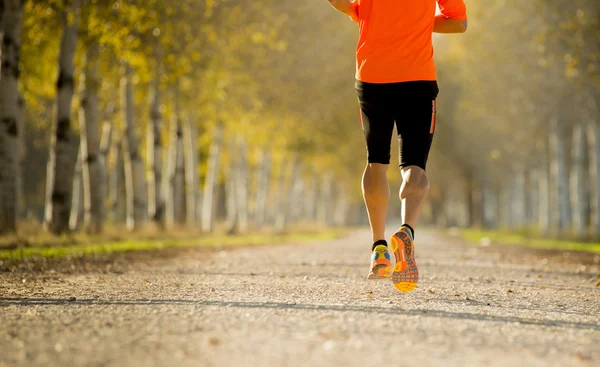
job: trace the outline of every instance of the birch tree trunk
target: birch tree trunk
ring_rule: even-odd
[[[312,174],[310,180],[306,185],[305,195],[303,199],[304,201],[304,211],[303,216],[306,221],[311,223],[315,221],[316,215],[317,188],[318,178],[317,174]]]
[[[22,95],[19,92],[18,107],[18,115],[17,124],[18,128],[17,151],[17,171],[16,175],[17,177],[17,207],[18,217],[25,218],[27,214],[27,210],[26,199],[24,191],[24,180],[23,173],[25,170],[25,160],[27,153],[27,149],[25,139],[26,133],[26,118],[25,101]]]
[[[171,116],[169,158],[168,167],[167,195],[165,200],[166,208],[166,221],[168,226],[173,226],[176,224],[183,224],[185,220],[184,165],[183,152],[183,134],[179,112],[179,108],[176,95],[175,99],[175,109]]]
[[[553,179],[556,184],[556,194],[558,206],[558,221],[557,226],[560,233],[567,229],[571,226],[571,209],[570,202],[569,175],[567,169],[567,161],[568,155],[566,145],[566,134],[562,125],[558,118],[554,118],[552,122],[551,140],[551,156]]]
[[[157,73],[151,86],[150,95],[150,123],[147,128],[147,148],[148,168],[147,172],[148,182],[148,210],[149,218],[153,221],[161,228],[164,224],[164,215],[165,207],[162,183],[162,160],[163,148],[161,136],[162,118],[160,107],[159,75]]]
[[[81,137],[81,163],[83,184],[84,230],[91,234],[97,234],[103,232],[104,218],[104,196],[102,190],[102,167],[99,158],[100,142],[98,120],[98,95],[100,83],[97,71],[97,63],[99,48],[98,43],[94,42],[88,47],[86,58],[85,67],[80,77],[81,95],[79,114]]]
[[[248,201],[249,197],[248,188],[249,184],[248,173],[248,165],[247,148],[245,140],[242,138],[238,138],[238,151],[236,156],[238,161],[236,167],[237,171],[235,183],[237,198],[237,213],[238,221],[237,219],[238,231],[240,233],[244,233],[248,231],[249,223]]]
[[[99,185],[99,190],[101,197],[100,204],[101,202],[102,217],[105,218],[105,201],[108,191],[109,178],[108,169],[108,160],[111,147],[113,131],[111,123],[109,119],[106,119],[103,124],[99,153],[99,175],[98,179]],[[111,105],[110,109],[115,108]]]
[[[82,166],[82,157],[80,152],[77,157],[77,159],[74,171],[72,186],[73,184],[72,195],[72,202],[70,215],[69,222],[69,229],[72,231],[76,231],[80,228],[81,224],[82,215],[84,211],[83,199]]]
[[[228,173],[225,184],[226,208],[226,226],[228,235],[237,233],[238,227],[237,225],[239,216],[238,203],[239,196],[237,188],[238,174],[239,173],[238,166],[237,154],[235,145],[233,141],[228,142],[228,157],[229,155]]]
[[[573,224],[576,235],[581,236],[587,234],[587,224],[590,220],[587,216],[589,212],[586,207],[586,203],[590,203],[589,186],[589,178],[587,177],[586,154],[587,148],[585,130],[581,124],[577,124],[574,128],[573,134],[571,182],[571,203],[573,211]]]
[[[109,201],[112,220],[116,222],[120,222],[124,221],[126,217],[125,212],[125,204],[123,199],[124,195],[124,164],[122,142],[122,137],[117,135],[119,133],[113,132],[113,137],[111,147],[111,155],[114,160],[113,164],[110,170],[109,185]]]
[[[74,58],[78,37],[81,0],[73,0],[69,9],[62,12],[63,31],[60,45],[59,58],[59,74],[57,82],[57,107],[56,117],[53,121],[50,151],[47,169],[46,203],[44,225],[47,230],[55,234],[60,234],[68,230],[72,191],[73,165],[75,161],[75,150],[73,146],[73,134],[71,128],[71,107],[74,90]]]
[[[511,223],[513,228],[520,228],[524,226],[525,222],[526,204],[526,200],[525,193],[526,187],[524,170],[522,168],[518,168],[513,176],[512,189],[512,196],[511,201],[512,205],[511,218],[512,218]]]
[[[347,224],[348,206],[348,200],[346,188],[342,186],[337,192],[336,201],[335,211],[334,216],[334,225],[338,227],[342,227]]]
[[[595,235],[600,235],[600,121],[592,121],[589,126],[588,140],[590,148],[590,166],[589,164],[591,175],[592,183],[591,187],[594,194],[593,197],[592,211],[594,213],[592,224],[592,230]]]
[[[124,133],[123,143],[125,178],[127,213],[127,227],[130,231],[142,226],[146,218],[147,212],[146,198],[147,200],[144,170],[144,165],[139,152],[139,145],[134,123],[134,99],[132,81],[133,71],[129,63],[124,63],[124,74],[121,80],[121,97]]]
[[[219,172],[221,149],[223,142],[224,127],[222,123],[219,123],[216,127],[213,139],[210,148],[207,166],[207,170],[203,194],[202,207],[202,229],[203,233],[208,233],[213,230],[215,209],[215,194],[218,176]]]
[[[330,206],[332,191],[333,175],[327,173],[321,182],[321,186],[319,195],[319,199],[317,207],[317,223],[322,225],[326,225],[330,224]]]
[[[20,70],[20,61],[21,32],[23,17],[23,8],[24,2],[20,0],[5,0],[0,18],[0,26],[2,33],[0,92],[0,234],[16,232],[19,201],[19,172],[18,160],[19,118],[20,114],[19,107],[19,95],[18,86]]]
[[[277,202],[274,214],[274,226],[275,232],[282,232],[285,226],[286,216],[286,211],[287,207],[286,202],[287,197],[286,192],[286,170],[287,168],[283,160],[280,164],[278,176],[277,181]]]
[[[299,179],[300,165],[297,158],[292,158],[290,163],[291,167],[291,171],[287,187],[285,178],[286,169],[285,165],[282,165],[279,180],[279,200],[274,229],[276,233],[281,233],[285,231],[291,211],[291,207],[296,203],[293,199],[293,195],[297,180]]]
[[[271,158],[268,149],[262,150],[261,158],[256,199],[255,208],[256,206],[255,215],[255,225],[259,228],[265,225],[266,213],[266,206],[270,183],[271,169]]]
[[[186,115],[183,128],[184,159],[185,169],[185,191],[186,223],[189,225],[194,225],[197,220],[196,216],[197,198],[197,174],[197,157],[198,151],[195,130],[193,124],[193,122],[189,116]]]

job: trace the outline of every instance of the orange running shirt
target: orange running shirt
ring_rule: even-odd
[[[437,2],[443,15],[456,20],[467,20],[466,7],[463,0],[354,0],[353,6],[357,15],[360,34],[356,52],[357,64],[356,78],[360,81],[371,83],[388,83],[425,80],[436,80],[436,71],[433,55],[432,35],[434,25]]]

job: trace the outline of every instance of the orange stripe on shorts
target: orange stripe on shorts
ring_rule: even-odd
[[[430,134],[433,134],[435,129],[436,111],[436,100],[433,100],[432,105],[432,115],[430,127]]]

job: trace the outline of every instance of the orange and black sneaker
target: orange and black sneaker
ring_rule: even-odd
[[[373,246],[372,254],[371,259],[371,265],[369,273],[367,279],[378,279],[389,278],[392,273],[391,257],[388,251],[387,243],[382,240],[376,242]]]
[[[392,237],[390,242],[392,250],[395,255],[396,261],[393,272],[391,276],[395,288],[402,292],[411,292],[416,288],[418,281],[418,269],[415,261],[414,254],[413,238],[410,229],[404,226],[403,225]]]

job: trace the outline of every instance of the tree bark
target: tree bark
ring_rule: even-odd
[[[171,227],[176,224],[180,225],[185,223],[185,210],[184,175],[183,144],[183,134],[179,112],[179,106],[178,97],[176,94],[174,98],[175,103],[175,107],[170,119],[170,140],[168,170],[168,178],[166,191],[167,193],[165,200],[166,208],[166,225]]]
[[[81,152],[78,154],[73,176],[72,202],[70,215],[69,222],[69,229],[72,231],[77,231],[81,226],[81,222],[84,211],[83,196],[82,168],[82,156]]]
[[[123,222],[126,218],[126,206],[123,199],[125,190],[124,185],[124,163],[122,138],[117,132],[113,132],[113,135],[111,147],[111,155],[114,159],[113,164],[110,170],[109,185],[109,201],[112,220],[115,222]]]
[[[124,74],[121,80],[121,97],[124,132],[123,142],[126,196],[127,210],[127,228],[131,231],[143,225],[147,215],[147,211],[146,198],[147,200],[144,170],[144,165],[139,152],[139,145],[134,123],[134,99],[132,81],[133,71],[129,63],[124,63]]]
[[[26,198],[24,190],[24,180],[23,173],[25,170],[25,160],[27,153],[27,145],[25,139],[26,133],[26,114],[25,101],[22,95],[19,92],[18,106],[19,110],[17,122],[18,128],[17,153],[17,206],[18,218],[25,218],[27,215],[27,211]]]
[[[238,220],[239,216],[238,203],[239,196],[237,184],[239,171],[238,166],[239,162],[236,158],[237,155],[235,143],[232,141],[228,141],[228,154],[229,156],[228,173],[225,184],[226,206],[226,228],[228,234],[235,234],[238,230]]]
[[[100,142],[98,120],[98,95],[100,83],[97,71],[97,64],[99,48],[98,43],[94,42],[88,47],[85,66],[80,78],[81,98],[79,114],[81,137],[81,162],[83,185],[84,229],[87,233],[96,234],[103,232],[104,218],[104,196],[102,190],[102,168],[99,155]]]
[[[270,183],[271,169],[271,158],[268,149],[262,150],[261,158],[256,199],[255,208],[256,206],[255,215],[255,225],[259,228],[265,225],[266,215],[266,211],[267,201]]]
[[[150,93],[150,123],[147,128],[147,148],[148,168],[147,172],[148,182],[148,212],[150,219],[160,227],[164,225],[165,206],[162,185],[162,162],[163,146],[161,137],[162,117],[160,109],[160,102],[159,76],[157,72],[152,83]]]
[[[554,118],[552,122],[552,127],[550,140],[551,144],[551,156],[553,180],[556,184],[556,194],[558,206],[557,210],[558,216],[557,228],[560,234],[571,227],[571,210],[570,201],[569,178],[567,167],[567,162],[568,156],[566,139],[567,139],[565,130],[558,118]]]
[[[108,165],[109,154],[111,149],[113,130],[110,118],[107,118],[103,124],[99,153],[99,175],[98,179],[99,185],[99,192],[101,196],[100,203],[101,203],[102,217],[105,218],[105,199],[107,195],[109,182]],[[114,109],[114,105],[110,104],[108,110],[110,111],[109,116],[112,116],[112,110]]]
[[[588,170],[586,158],[587,145],[586,142],[585,130],[581,124],[577,124],[574,128],[573,135],[571,177],[571,201],[573,217],[573,224],[576,235],[581,236],[587,235],[587,228],[589,211],[586,205],[590,203],[589,186],[589,179],[587,175]]]
[[[600,121],[592,121],[589,127],[588,141],[590,146],[590,166],[589,164],[593,185],[592,183],[593,199],[592,212],[595,213],[592,223],[592,228],[593,232],[596,236],[600,235]]]
[[[218,123],[216,127],[213,139],[210,148],[207,166],[207,170],[203,194],[202,207],[202,229],[203,233],[210,233],[213,229],[214,223],[216,187],[219,173],[220,159],[221,151],[223,142],[224,126],[222,123]]]
[[[287,170],[283,165],[280,173],[279,186],[279,202],[274,229],[276,233],[281,233],[285,231],[292,212],[292,207],[297,203],[294,199],[294,193],[300,174],[300,161],[295,157],[292,158],[290,163],[291,169],[289,179],[286,186],[286,179],[285,174]]]
[[[243,138],[238,138],[238,152],[236,156],[238,162],[236,166],[237,171],[235,183],[237,198],[237,205],[238,219],[237,223],[238,227],[238,233],[244,233],[248,231],[249,223],[248,201],[249,197],[248,188],[249,184],[248,169],[247,145]]]
[[[336,200],[336,204],[334,216],[334,225],[338,227],[342,227],[347,224],[348,204],[348,200],[346,188],[342,186],[337,191]]]
[[[305,221],[312,223],[315,221],[316,217],[317,195],[317,189],[318,177],[316,174],[312,174],[309,182],[306,184],[305,195],[303,198],[304,202],[304,211],[303,216]]]
[[[183,122],[184,163],[185,167],[185,191],[186,223],[191,226],[195,224],[197,220],[196,216],[197,200],[198,170],[197,158],[198,152],[194,123],[188,115]]]
[[[0,90],[0,234],[16,232],[19,203],[20,184],[19,175],[19,156],[18,152],[20,131],[19,126],[20,115],[18,86],[20,71],[20,52],[24,2],[20,0],[5,0],[0,18],[0,29],[2,33]]]
[[[511,201],[512,205],[511,218],[511,226],[514,228],[521,228],[525,225],[526,201],[526,195],[525,197],[526,186],[524,170],[520,168],[513,174],[512,181],[512,194]]]
[[[75,150],[73,146],[73,135],[71,125],[71,107],[74,90],[74,58],[78,37],[81,0],[73,0],[68,10],[62,12],[62,18],[63,30],[59,54],[59,74],[57,82],[57,113],[52,125],[52,133],[49,159],[47,169],[46,205],[44,221],[44,225],[47,230],[55,234],[59,234],[68,231],[72,191],[73,166],[75,162]]]
[[[319,195],[319,199],[317,207],[317,214],[316,212],[317,223],[321,225],[329,225],[330,221],[331,213],[330,206],[332,191],[333,176],[330,174],[326,174],[322,180]]]

